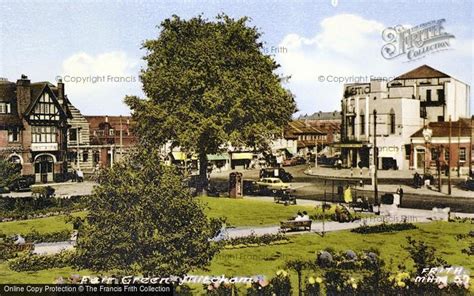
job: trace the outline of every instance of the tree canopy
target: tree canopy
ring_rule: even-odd
[[[101,173],[98,184],[88,203],[88,214],[84,222],[79,228],[76,265],[81,268],[85,268],[97,271],[115,271],[158,276],[181,275],[195,268],[204,267],[218,250],[216,245],[210,241],[220,227],[218,220],[209,220],[204,213],[201,203],[190,195],[189,190],[182,185],[181,179],[173,168],[160,165],[157,153],[142,151],[134,153],[128,161],[116,163],[113,168],[107,169]]]
[[[125,101],[130,107],[136,123],[135,130],[142,144],[146,146],[159,146],[169,141],[186,151],[199,154],[201,166],[201,175],[205,174],[207,163],[205,158],[206,154],[217,153],[229,143],[234,147],[259,148],[265,147],[275,133],[280,133],[282,128],[291,118],[296,109],[294,98],[288,90],[282,87],[281,78],[275,72],[279,66],[270,56],[263,53],[263,45],[260,40],[261,34],[256,28],[247,26],[247,17],[236,20],[224,15],[219,15],[214,22],[198,16],[187,20],[174,16],[161,22],[159,38],[145,41],[143,45],[147,52],[144,58],[146,65],[140,75],[147,99],[142,99],[132,96],[126,97]]]

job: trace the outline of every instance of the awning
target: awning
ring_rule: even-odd
[[[232,160],[238,160],[249,159],[253,159],[253,153],[232,153]]]
[[[173,155],[174,160],[178,161],[182,161],[189,160],[187,157],[185,152],[181,152],[177,151],[179,152],[172,152],[172,157]],[[192,155],[191,160],[196,160],[197,158],[197,156],[196,155]]]
[[[229,155],[226,153],[224,154],[208,154],[207,157],[209,161],[227,160],[229,159]]]
[[[183,152],[172,152],[172,157],[173,155],[174,160],[184,161],[187,158],[185,153]]]
[[[338,148],[362,148],[364,145],[365,144],[357,143],[336,143],[331,146]]]

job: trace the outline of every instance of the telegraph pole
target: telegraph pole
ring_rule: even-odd
[[[374,108],[373,114],[374,120],[374,145],[373,149],[374,163],[374,195],[375,205],[378,205],[378,183],[377,179],[378,161],[378,154],[376,142],[377,136],[377,112]]]
[[[120,115],[120,160],[122,160],[123,156],[123,130],[122,119],[122,115]]]
[[[451,166],[451,157],[452,159],[451,150],[451,145],[452,129],[452,125],[451,116],[449,116],[449,131],[448,150],[448,156],[449,154],[448,163],[448,195],[451,195],[451,178],[450,174]]]

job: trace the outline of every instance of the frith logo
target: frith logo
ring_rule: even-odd
[[[406,56],[407,60],[411,61],[425,57],[428,54],[451,48],[450,47],[450,39],[455,37],[455,36],[444,31],[443,23],[445,22],[445,19],[438,19],[410,28],[406,28],[400,25],[387,28],[382,32],[382,38],[387,43],[383,46],[381,51],[382,55],[385,59],[393,59],[402,56]]]

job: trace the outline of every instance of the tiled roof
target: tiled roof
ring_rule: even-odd
[[[450,76],[446,74],[427,65],[423,65],[419,67],[401,75],[396,78],[395,79],[395,80],[400,79],[410,79],[431,78],[449,78]]]
[[[302,115],[298,117],[298,120],[303,120],[307,119],[312,120],[334,120],[341,119],[341,116],[340,111],[326,112],[318,111],[320,112],[316,112],[311,115]]]
[[[16,113],[14,114],[0,114],[0,128],[4,128],[10,126],[16,126],[20,127],[23,126],[22,121],[18,116]]]
[[[470,119],[462,119],[458,121],[453,121],[451,124],[451,137],[454,138],[458,137],[459,135],[462,137],[471,137],[471,123]],[[449,137],[450,130],[449,126],[449,122],[432,122],[428,124],[428,128],[432,130],[432,137]],[[415,138],[423,138],[423,132],[424,128],[422,128],[415,133],[410,137]],[[455,142],[455,139],[452,140]]]
[[[6,81],[0,81],[0,102],[8,102],[15,101],[16,99],[16,91],[15,93],[16,88],[16,84],[12,82]]]
[[[118,126],[120,125],[120,116],[113,116],[99,115],[97,116],[84,116],[85,118],[89,123],[90,128],[92,129],[96,129],[100,128],[100,125],[106,122],[106,120],[111,127]],[[123,125],[127,125],[127,120],[129,120],[129,125],[132,121],[130,116],[121,116],[122,124]]]

